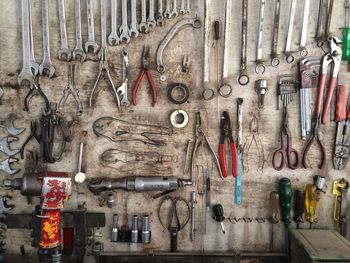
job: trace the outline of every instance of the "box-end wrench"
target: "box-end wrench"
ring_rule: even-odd
[[[42,42],[43,48],[43,58],[42,62],[39,67],[39,74],[41,75],[45,74],[44,73],[47,69],[49,78],[50,78],[54,75],[55,71],[55,69],[51,61],[50,54],[50,44],[49,37],[50,39],[49,32],[49,0],[41,0],[42,14],[42,26],[43,44]]]
[[[266,1],[264,0],[260,0],[260,11],[259,15],[258,34],[256,60],[256,64],[255,71],[258,75],[260,71],[261,74],[264,74],[265,70],[265,66],[262,60],[263,48],[263,41],[264,21],[264,17]],[[258,70],[261,69],[261,71]]]
[[[67,35],[66,26],[65,7],[65,0],[58,0],[57,4],[58,4],[59,25],[60,27],[60,39],[61,45],[58,51],[58,57],[60,60],[65,58],[68,61],[70,61],[72,55],[68,47]]]
[[[83,49],[82,44],[81,24],[81,15],[80,0],[75,0],[74,3],[75,26],[75,39],[76,45],[72,53],[73,60],[75,60],[77,56],[81,56],[80,57],[81,62],[84,62],[86,58],[86,55]]]
[[[187,0],[181,0],[180,9],[180,14],[182,15],[186,14],[186,11],[185,7],[186,3],[184,2]]]
[[[154,28],[156,25],[156,21],[154,15],[154,0],[149,0],[149,15],[147,20],[147,24],[150,30],[154,29]]]
[[[158,0],[158,4],[157,5],[158,9],[156,17],[156,25],[159,26],[163,26],[164,19],[163,14],[163,0]]]
[[[280,60],[278,57],[278,37],[279,33],[280,13],[280,9],[281,5],[280,0],[276,0],[275,7],[274,21],[273,28],[272,44],[271,51],[271,61],[270,63],[272,67],[276,67],[280,64]]]
[[[177,17],[178,16],[177,5],[177,0],[173,0],[173,7],[171,8],[173,8],[171,12],[171,17],[174,17],[172,16]]]
[[[109,45],[118,45],[120,42],[120,40],[117,33],[117,0],[111,0],[111,32],[109,36],[108,37],[108,41]]]
[[[106,30],[106,7],[105,0],[100,0],[100,10],[101,28],[101,46],[100,50],[98,54],[98,58],[101,60],[104,53],[106,53],[106,51],[105,51],[107,47],[106,39],[107,35]]]
[[[136,0],[131,0],[131,22],[129,30],[129,35],[130,37],[134,36],[135,38],[138,37],[139,33],[138,28],[137,15],[137,11]]]
[[[287,63],[291,63],[294,62],[295,59],[291,51],[291,45],[293,30],[294,21],[296,9],[296,0],[292,0],[291,2],[289,20],[288,25],[288,29],[286,42],[285,51],[284,51],[286,58]]]
[[[308,24],[308,20],[310,8],[310,0],[304,0],[304,7],[302,21],[302,25],[300,43],[299,47],[300,53],[300,55],[303,57],[307,56],[309,52],[308,51],[306,47],[307,33]]]
[[[238,80],[239,84],[243,86],[248,84],[250,80],[247,71],[247,37],[248,29],[247,25],[248,17],[248,5],[247,0],[242,0],[242,20],[241,33],[242,37],[241,40],[241,53],[240,66],[240,70]]]
[[[149,31],[148,25],[147,22],[147,11],[146,0],[141,0],[141,21],[139,27],[139,31],[142,33],[148,33]]]
[[[169,17],[170,19],[172,15],[171,14],[171,0],[166,0],[165,10],[164,15],[164,17],[169,19]]]
[[[31,0],[28,0],[28,7],[29,23],[29,27],[30,45],[30,64],[32,71],[34,75],[37,75],[39,71],[39,64],[36,62],[34,50],[33,36],[32,23],[32,15]]]
[[[127,50],[123,49],[123,50],[121,53],[123,61],[123,82],[121,86],[117,89],[117,93],[121,96],[121,100],[120,103],[122,107],[128,107],[130,104],[130,102],[128,98],[128,83],[129,67],[128,54]]]
[[[29,25],[29,13],[28,0],[21,0],[21,5],[22,27],[22,43],[23,63],[22,68],[20,73],[18,76],[18,82],[20,86],[24,80],[28,81],[29,83],[33,83],[35,82],[35,78],[32,72],[30,64],[30,46]]]
[[[191,13],[191,9],[190,6],[191,8],[190,0],[187,0],[186,11],[187,14],[190,14]]]
[[[124,42],[129,43],[130,39],[129,35],[128,20],[127,0],[122,0],[122,24],[120,28],[120,38],[121,42]]]
[[[98,50],[98,46],[96,42],[95,43],[94,32],[94,17],[93,0],[86,0],[87,10],[87,21],[88,35],[88,39],[85,43],[85,52],[88,53],[91,49],[94,55],[95,54],[96,54]]]

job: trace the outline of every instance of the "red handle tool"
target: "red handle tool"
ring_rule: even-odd
[[[232,167],[232,174],[235,178],[238,174],[238,157],[235,143],[234,142],[230,142],[231,157]],[[220,144],[219,147],[220,165],[222,172],[223,177],[227,177],[228,173],[227,170],[226,161],[226,157],[225,144]]]

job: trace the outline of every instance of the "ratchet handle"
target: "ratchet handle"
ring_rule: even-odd
[[[333,93],[336,85],[337,79],[337,77],[331,77],[329,84],[329,85],[326,98],[325,104],[324,106],[321,120],[322,124],[324,124],[326,123],[326,119],[328,114],[331,102]]]
[[[322,107],[323,97],[326,81],[326,74],[320,74],[318,86],[317,107],[316,105],[316,116],[317,116],[321,113]]]
[[[338,92],[336,106],[335,120],[336,122],[340,122],[345,120],[347,116],[346,111],[346,99],[345,90],[345,86],[341,85],[339,85],[338,88]]]
[[[170,227],[171,241],[171,252],[176,252],[177,250],[177,239],[178,229],[174,227],[172,227],[171,229]]]

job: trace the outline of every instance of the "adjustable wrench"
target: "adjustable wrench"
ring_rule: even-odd
[[[50,39],[49,32],[49,0],[41,0],[42,14],[42,25],[43,45],[43,58],[42,62],[39,67],[39,75],[43,75],[45,69],[46,71],[47,69],[49,78],[51,78],[54,74],[55,73],[55,69],[53,65],[52,64],[50,56],[50,44],[49,37]]]
[[[127,16],[128,18],[127,1],[128,0],[122,0],[122,24],[120,28],[120,38],[121,42],[124,42],[129,43],[130,39],[129,34],[128,21]]]
[[[94,54],[96,54],[98,50],[98,46],[94,38],[94,17],[93,0],[86,0],[87,10],[87,21],[88,35],[88,39],[85,43],[85,52],[88,53],[90,47]]]
[[[75,60],[77,55],[80,56],[81,60],[81,62],[84,62],[86,58],[86,55],[83,49],[82,44],[81,24],[81,15],[80,0],[75,0],[74,2],[74,6],[75,24],[75,41],[76,45],[75,48],[72,53],[73,60]]]
[[[22,43],[23,63],[22,68],[20,73],[18,76],[18,81],[19,85],[21,85],[23,80],[25,80],[33,84],[35,81],[35,79],[31,69],[30,60],[30,51],[29,20],[29,13],[28,0],[22,0],[21,3],[22,28]]]
[[[154,0],[149,0],[149,15],[147,20],[147,24],[150,30],[152,30],[156,25],[156,23],[154,15]]]
[[[1,162],[0,163],[0,170],[10,175],[12,175],[17,173],[21,170],[19,169],[13,169],[9,166],[13,163],[18,162],[18,160],[14,158],[11,158],[11,157]]]
[[[165,10],[164,15],[164,17],[169,19],[169,17],[170,19],[172,15],[171,12],[171,0],[166,0]]]
[[[181,0],[180,10],[180,14],[184,15],[186,12],[185,5],[185,1],[187,0]]]
[[[190,9],[191,3],[190,5],[190,0],[187,0],[186,11],[187,14],[190,14],[191,12],[191,7]]]
[[[29,27],[30,45],[30,64],[34,75],[37,75],[39,71],[39,64],[36,62],[34,50],[33,36],[32,23],[32,13],[31,4],[31,0],[28,0],[28,7],[29,23]]]
[[[177,5],[177,0],[173,0],[173,8],[171,12],[171,16],[177,17],[178,16]]]
[[[124,48],[123,51],[121,53],[123,61],[123,82],[121,86],[117,89],[117,93],[121,96],[121,100],[120,102],[122,107],[128,107],[130,104],[130,102],[128,98],[128,80],[129,70],[128,53]]]
[[[101,22],[101,46],[100,50],[98,54],[98,58],[101,59],[103,54],[107,47],[106,38],[106,9],[105,0],[100,0],[100,4]]]
[[[68,47],[67,35],[66,26],[65,7],[65,0],[58,0],[58,10],[60,29],[60,39],[61,45],[58,51],[58,57],[60,60],[64,58],[63,57],[62,55],[65,55],[67,61],[70,61],[72,55]]]
[[[17,137],[9,136],[7,137],[5,137],[0,140],[0,151],[4,153],[8,156],[13,156],[19,153],[20,149],[11,149],[10,147],[10,143],[14,141],[18,141],[18,139]]]
[[[108,41],[109,45],[118,45],[120,42],[120,40],[117,33],[117,0],[111,0],[111,32],[109,36],[108,37]]]
[[[129,32],[129,37],[134,36],[135,38],[138,37],[139,33],[138,29],[137,14],[136,0],[131,0],[131,22]]]
[[[139,26],[139,31],[142,33],[148,33],[149,31],[148,25],[147,22],[147,11],[146,0],[141,0],[141,22]]]
[[[164,21],[163,12],[163,0],[158,0],[158,10],[156,18],[156,25],[159,26],[163,26],[163,19]]]

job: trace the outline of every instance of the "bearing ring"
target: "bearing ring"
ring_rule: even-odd
[[[183,128],[188,124],[189,120],[189,116],[187,112],[183,110],[174,110],[170,115],[170,122],[173,127],[178,128]]]
[[[168,85],[168,87],[167,96],[170,101],[175,104],[181,104],[186,103],[189,97],[189,90],[187,86],[185,84],[181,83],[172,83]],[[179,96],[175,93],[179,93],[180,91],[181,95]]]

